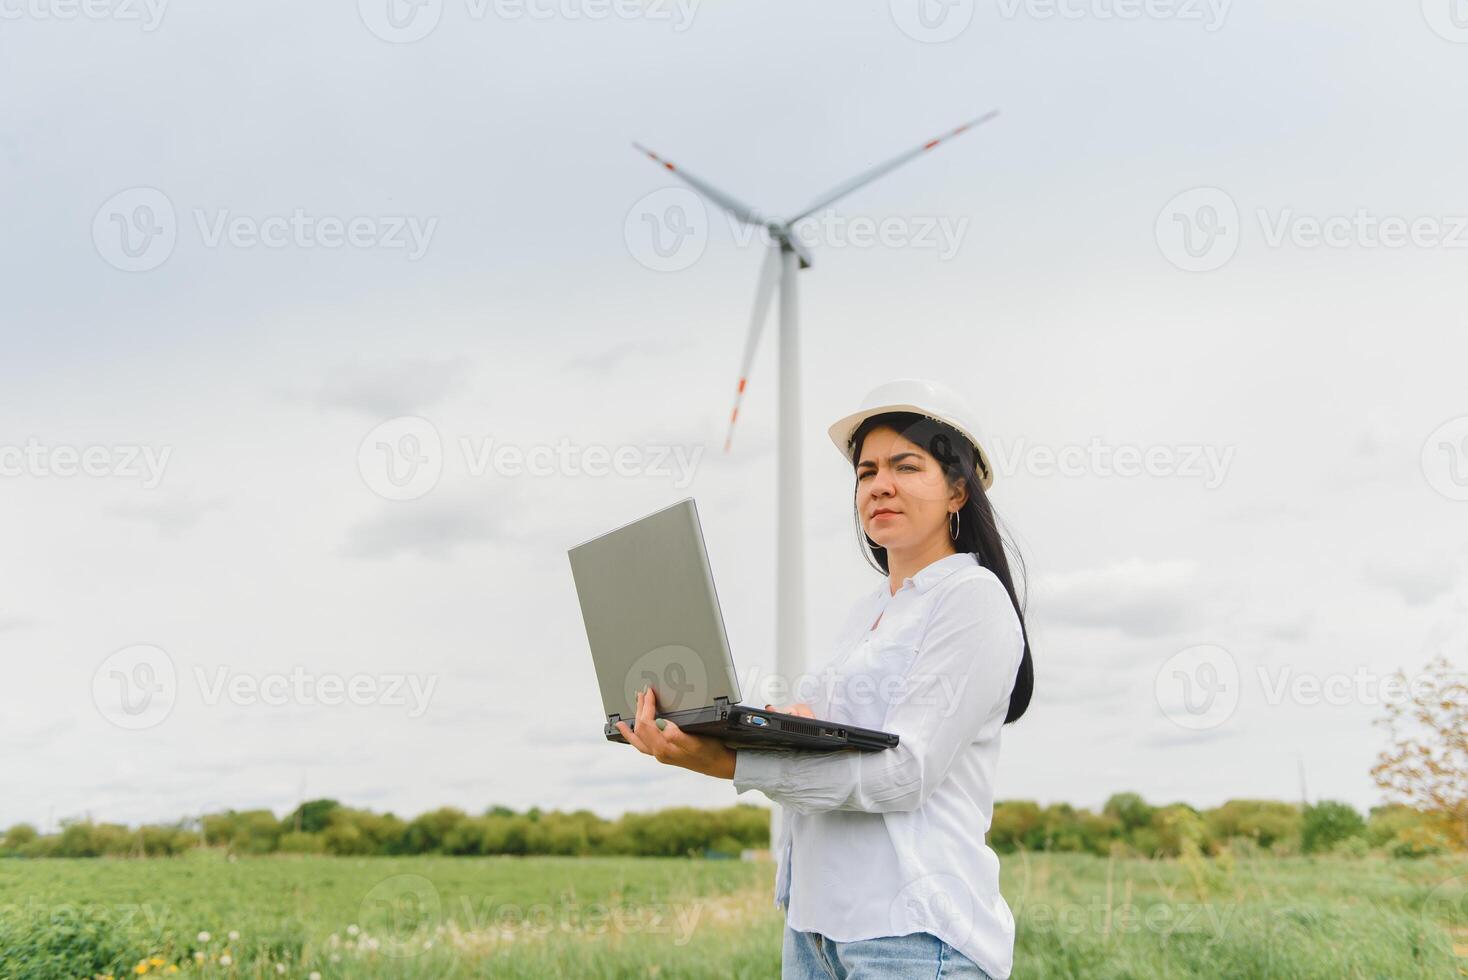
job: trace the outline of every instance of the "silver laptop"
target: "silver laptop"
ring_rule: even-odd
[[[897,735],[742,705],[737,675],[728,642],[694,500],[688,498],[569,549],[568,553],[605,712],[603,732],[608,741],[625,742],[615,723],[634,723],[637,690],[649,685],[657,694],[657,714],[692,733],[716,736],[728,744],[825,750],[846,749],[873,751],[898,745]]]

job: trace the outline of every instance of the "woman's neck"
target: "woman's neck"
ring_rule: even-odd
[[[889,592],[894,595],[899,591],[905,579],[913,576],[934,562],[957,553],[946,534],[941,538],[935,538],[924,545],[910,551],[899,552],[894,550],[888,551]]]

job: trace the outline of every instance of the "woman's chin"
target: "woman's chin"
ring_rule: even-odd
[[[868,537],[879,546],[886,550],[890,550],[894,545],[901,547],[902,542],[898,540],[892,535],[880,532],[877,534],[872,534],[868,533]]]

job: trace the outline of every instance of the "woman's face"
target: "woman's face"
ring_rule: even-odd
[[[939,464],[928,452],[889,427],[878,427],[867,434],[860,449],[856,471],[856,504],[864,530],[871,539],[889,551],[920,548],[937,534],[948,535],[949,510],[966,499],[961,489],[956,496],[950,489]]]

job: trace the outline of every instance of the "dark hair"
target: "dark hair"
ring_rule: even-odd
[[[1004,586],[1018,616],[1024,642],[1024,651],[1010,699],[1005,724],[1018,720],[1026,711],[1033,693],[1033,664],[1025,622],[1024,606],[1017,595],[1006,554],[1006,544],[1019,566],[1021,582],[1025,582],[1025,565],[1017,549],[997,527],[994,511],[983,490],[977,469],[979,464],[977,452],[968,438],[947,424],[920,414],[908,412],[890,412],[868,418],[857,427],[846,447],[854,469],[865,437],[875,428],[890,427],[906,439],[927,450],[939,464],[949,485],[953,486],[962,478],[968,491],[967,499],[958,513],[959,535],[952,543],[957,553],[972,553],[980,565],[990,570]],[[866,535],[854,505],[858,533],[869,561],[885,574],[889,573],[887,550]]]

